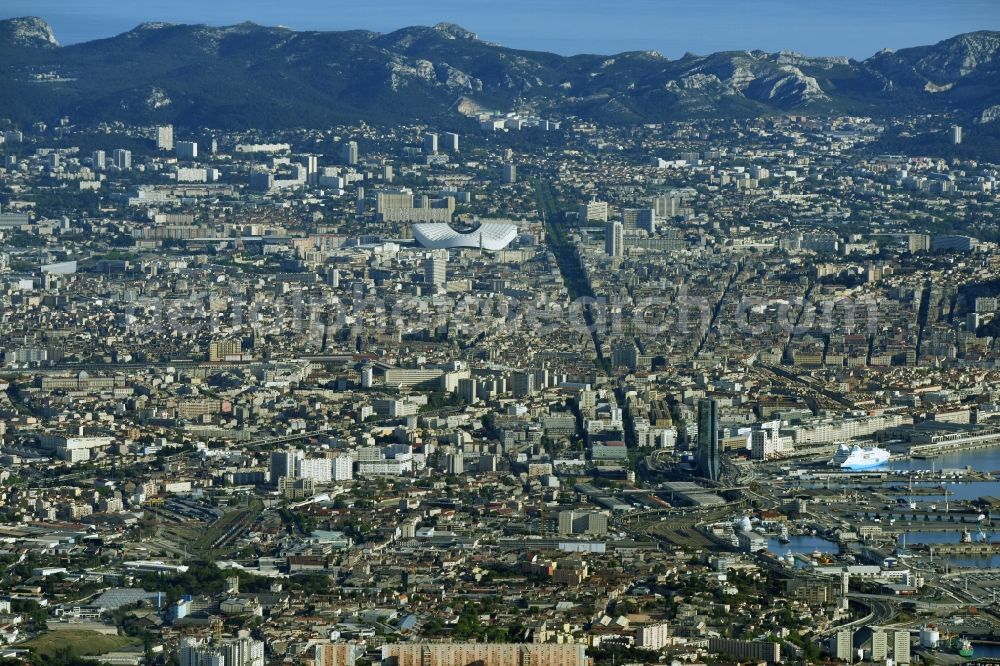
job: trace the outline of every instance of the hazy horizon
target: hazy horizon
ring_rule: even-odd
[[[220,26],[250,21],[266,25],[282,25],[297,30],[334,30],[367,29],[385,33],[408,26],[451,22],[477,33],[480,38],[510,47],[571,55],[581,53],[613,54],[625,51],[655,50],[672,59],[689,52],[702,54],[730,50],[795,51],[810,55],[866,58],[884,48],[894,49],[931,44],[964,32],[1000,29],[1000,4],[983,0],[957,0],[949,4],[924,0],[887,0],[873,4],[860,1],[800,3],[783,0],[708,0],[695,7],[672,0],[622,0],[614,5],[560,0],[512,0],[502,5],[474,0],[459,3],[451,0],[431,0],[421,3],[383,0],[335,6],[316,0],[280,5],[262,1],[202,3],[193,0],[153,1],[136,6],[123,0],[89,0],[71,4],[57,0],[7,0],[0,17],[39,16],[50,24],[62,45],[115,36],[144,22],[199,23]]]

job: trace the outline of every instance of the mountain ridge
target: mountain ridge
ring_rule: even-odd
[[[475,33],[453,23],[408,27],[386,33],[365,30],[301,31],[246,22],[226,27],[149,22],[110,38],[60,46],[49,24],[36,17],[0,20],[0,115],[20,122],[66,115],[79,122],[113,120],[240,128],[325,125],[360,119],[389,122],[438,120],[460,105],[505,110],[528,104],[540,113],[620,124],[693,118],[843,112],[871,115],[946,112],[971,121],[991,122],[1000,115],[1000,32],[982,31],[960,34],[932,45],[880,52],[862,61],[839,56],[807,56],[790,51],[727,51],[670,59],[650,51],[564,56],[547,52],[512,49],[480,40]]]

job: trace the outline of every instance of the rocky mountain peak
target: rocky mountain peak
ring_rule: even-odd
[[[455,39],[478,40],[477,34],[453,23],[442,22],[434,25],[434,30],[447,37]]]
[[[57,47],[59,44],[51,27],[46,21],[37,17],[21,17],[0,21],[0,39],[8,44],[21,47]]]

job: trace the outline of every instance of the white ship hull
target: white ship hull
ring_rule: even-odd
[[[863,448],[858,446],[849,447],[845,445],[841,445],[831,463],[845,470],[862,470],[878,467],[889,461],[890,454],[887,450],[876,447],[867,447]]]

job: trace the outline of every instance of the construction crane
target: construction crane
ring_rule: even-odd
[[[210,626],[212,630],[215,643],[220,644],[222,640],[223,622],[221,618],[217,616],[212,616],[210,619]]]

